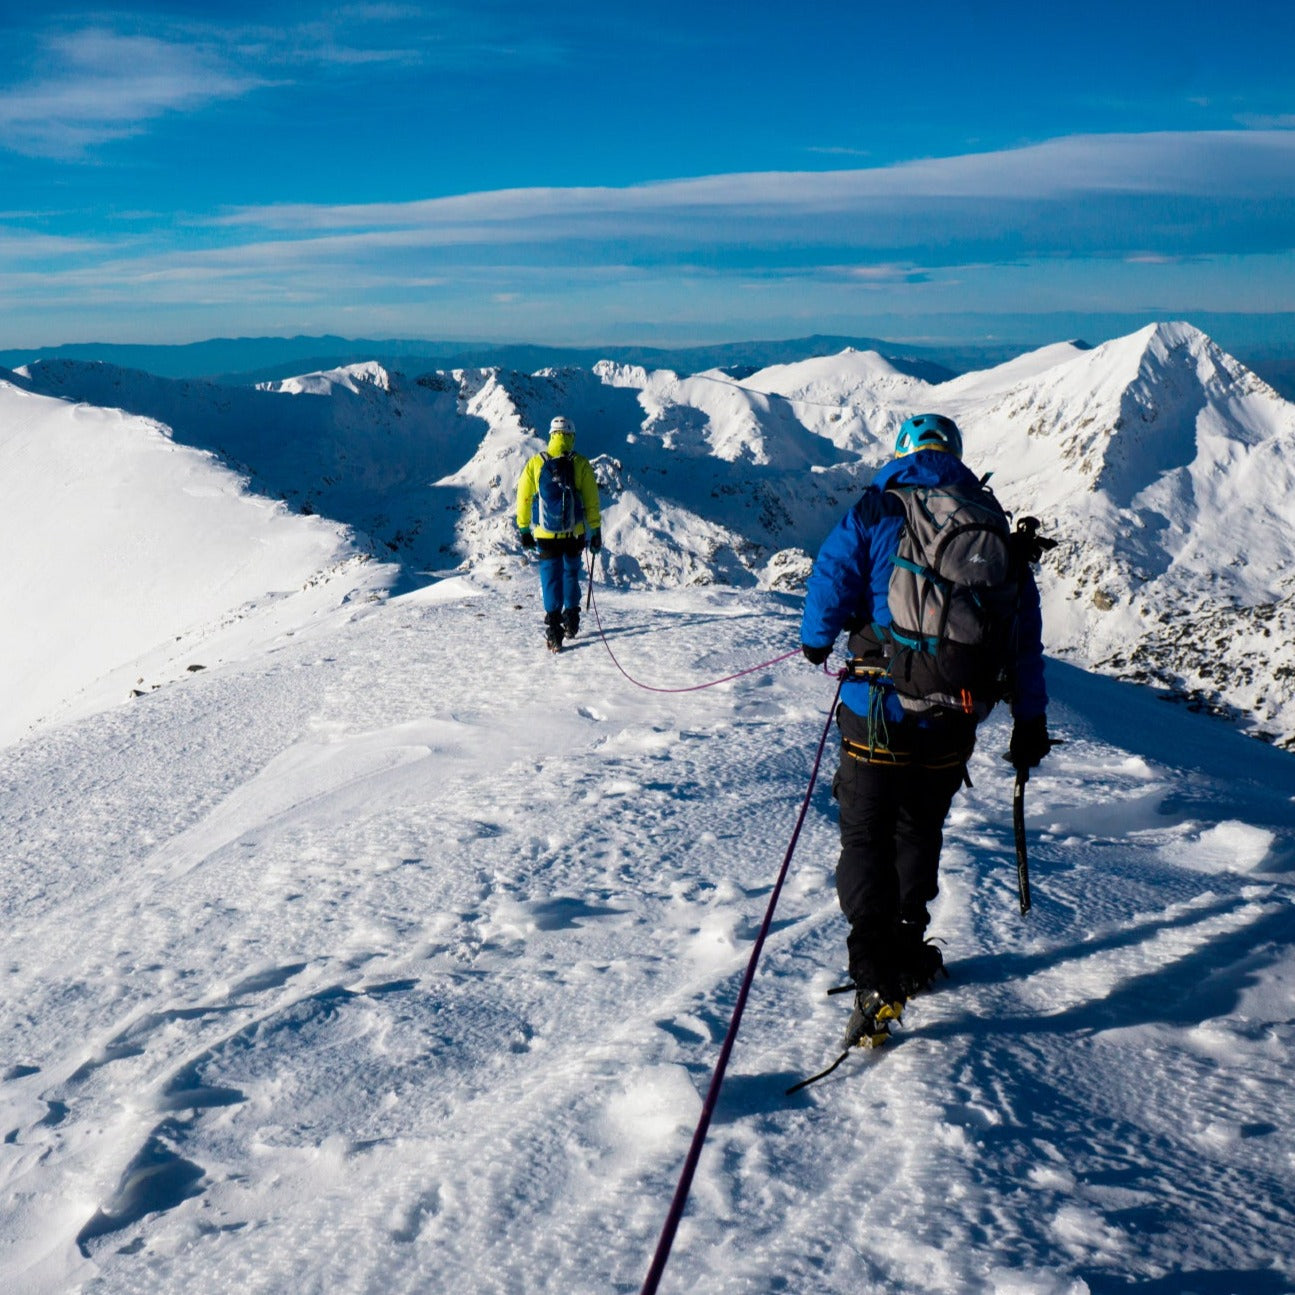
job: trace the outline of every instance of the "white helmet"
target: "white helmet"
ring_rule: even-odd
[[[550,434],[557,433],[561,433],[574,435],[575,430],[574,425],[567,417],[559,415],[553,418],[550,425]]]

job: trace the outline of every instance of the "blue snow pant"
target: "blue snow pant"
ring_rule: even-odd
[[[581,557],[586,545],[584,534],[537,540],[542,596],[546,614],[578,609],[581,597],[580,583]]]

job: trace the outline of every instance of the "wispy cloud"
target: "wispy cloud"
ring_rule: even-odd
[[[1253,129],[1264,129],[1295,130],[1295,112],[1286,114],[1261,116],[1249,114],[1242,116],[1241,120],[1242,124]]]
[[[108,250],[104,244],[96,240],[7,230],[0,226],[0,267],[26,263],[48,263],[83,257],[89,254],[102,254]]]
[[[263,83],[260,78],[239,73],[209,48],[96,27],[46,38],[40,60],[42,72],[30,81],[0,91],[0,133],[7,148],[30,155],[74,159],[95,145],[130,135],[165,113],[188,111],[216,100],[240,96]]]
[[[439,302],[486,329],[505,327],[490,310],[514,309],[507,327],[553,328],[553,318],[611,327],[628,308],[668,320],[749,309],[752,321],[763,318],[754,303],[779,302],[780,319],[822,310],[844,319],[864,301],[908,310],[921,300],[943,310],[983,309],[991,301],[1027,300],[1036,309],[1054,309],[1060,294],[1104,308],[1127,305],[1130,282],[1174,291],[1197,307],[1277,302],[1295,274],[1295,131],[1089,136],[1060,139],[1026,148],[831,172],[757,172],[635,185],[516,188],[399,203],[262,205],[148,230],[136,228],[89,248],[49,239],[40,281],[26,274],[41,259],[37,244],[0,238],[0,305],[39,291],[50,307],[76,302],[194,312],[208,305],[273,311],[306,302],[319,313],[406,311],[408,320]],[[1257,267],[1228,288],[1217,266]]]
[[[1073,137],[1019,149],[856,170],[733,174],[629,186],[508,189],[398,203],[286,204],[244,208],[153,236],[148,258],[293,268],[344,265],[437,277],[449,266],[586,266],[615,263],[682,272],[687,266],[704,266],[717,273],[848,274],[854,282],[913,282],[934,270],[971,264],[1017,264],[1030,259],[1092,256],[1147,263],[1205,255],[1271,254],[1295,250],[1295,131]]]
[[[1014,150],[921,160],[877,168],[828,171],[739,173],[627,186],[508,189],[400,203],[328,205],[290,204],[239,209],[217,222],[296,231],[526,220],[554,216],[739,210],[819,213],[889,200],[917,203],[929,200],[1053,201],[1085,194],[1124,194],[1282,198],[1295,198],[1295,131],[1275,130],[1070,137]]]
[[[509,189],[408,202],[335,205],[288,204],[239,209],[216,220],[225,229],[248,227],[279,241],[350,239],[352,247],[571,246],[573,256],[588,256],[588,244],[611,240],[645,255],[669,254],[669,248],[756,249],[785,245],[856,250],[880,261],[900,261],[919,248],[924,258],[979,256],[985,247],[998,247],[999,255],[1093,253],[1115,256],[1245,250],[1248,239],[1268,250],[1295,245],[1295,131],[1231,132],[1073,137],[1014,150],[917,161],[887,167],[820,172],[732,174],[632,186]]]
[[[380,3],[343,5],[306,20],[275,25],[180,14],[150,16],[148,21],[126,10],[73,30],[34,29],[23,37],[33,45],[27,79],[0,86],[0,148],[29,156],[74,161],[86,159],[97,146],[138,135],[167,114],[193,113],[217,102],[240,98],[256,90],[307,84],[317,75],[368,78],[376,65],[468,67],[489,62],[548,63],[562,56],[558,47],[537,28],[507,27],[499,17],[456,0],[433,11],[426,6]]]
[[[812,146],[807,150],[812,154],[826,156],[837,156],[859,158],[870,156],[870,150],[856,148],[844,146]]]

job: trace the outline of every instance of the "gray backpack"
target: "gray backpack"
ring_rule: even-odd
[[[901,705],[913,712],[950,708],[983,720],[1006,693],[1020,579],[1008,517],[984,482],[958,487],[905,487],[888,490],[904,504],[905,524],[888,586],[889,626],[875,626]]]

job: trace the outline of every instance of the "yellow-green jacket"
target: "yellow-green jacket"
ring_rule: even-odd
[[[596,477],[588,460],[573,450],[575,435],[568,433],[553,433],[548,442],[548,457],[555,459],[568,454],[572,462],[575,491],[577,495],[578,515],[574,526],[567,530],[557,531],[544,528],[537,504],[541,486],[541,474],[546,458],[544,454],[536,454],[528,462],[519,479],[517,494],[516,522],[520,531],[530,531],[539,540],[579,535],[599,529],[601,517]]]

